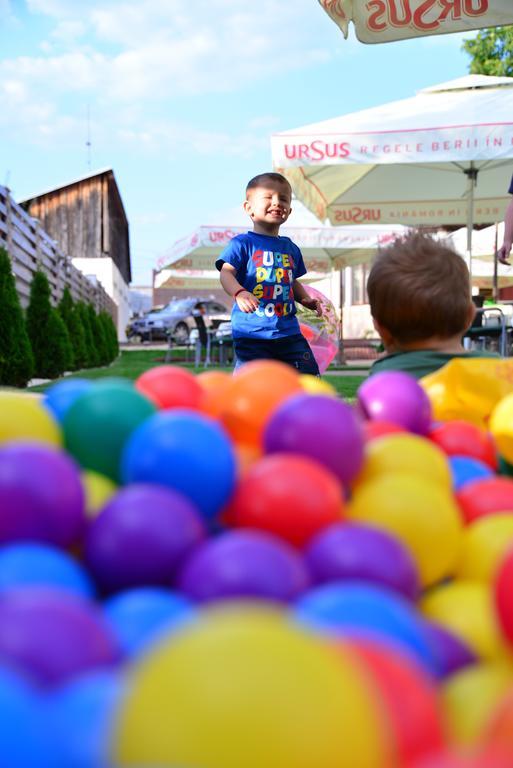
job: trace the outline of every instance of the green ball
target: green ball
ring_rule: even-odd
[[[147,398],[136,390],[132,383],[128,381],[109,379],[97,384],[78,397],[66,412],[62,425],[65,446],[67,450],[83,468],[98,472],[119,483],[119,463],[124,446],[131,433],[146,419],[156,411],[155,405]]]

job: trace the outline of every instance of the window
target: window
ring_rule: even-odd
[[[363,264],[352,267],[352,304],[355,305],[368,303],[368,298],[366,289],[367,277],[368,279],[369,266]]]

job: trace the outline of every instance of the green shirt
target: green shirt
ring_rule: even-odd
[[[473,351],[457,353],[445,353],[432,350],[414,350],[412,351],[398,352],[389,354],[382,358],[375,361],[371,367],[370,371],[370,375],[383,371],[388,371],[392,370],[403,371],[418,379],[432,373],[442,367],[451,360],[455,358],[496,358],[501,356],[496,353],[481,351]]]

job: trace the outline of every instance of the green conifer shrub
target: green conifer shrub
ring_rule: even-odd
[[[16,289],[14,276],[11,267],[11,261],[6,249],[2,247],[0,251],[0,385],[18,387],[24,387],[33,376],[34,366],[34,361],[23,314]]]
[[[34,373],[35,377],[52,379],[59,376],[65,371],[68,360],[67,346],[70,343],[66,328],[57,310],[52,307],[50,299],[50,287],[47,276],[41,271],[37,271],[33,277],[30,290],[29,305],[27,309],[26,320],[27,330],[34,358]]]

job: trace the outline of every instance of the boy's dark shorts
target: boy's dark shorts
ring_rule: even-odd
[[[233,341],[236,360],[236,368],[245,363],[253,360],[262,359],[278,360],[294,367],[302,374],[307,374],[319,376],[319,370],[316,360],[308,343],[302,334],[299,334],[279,339],[265,339],[237,338]]]

